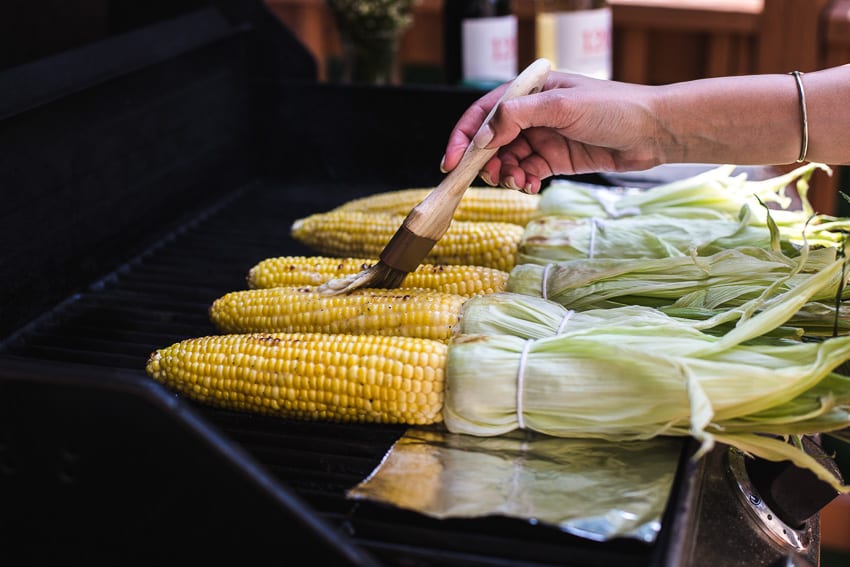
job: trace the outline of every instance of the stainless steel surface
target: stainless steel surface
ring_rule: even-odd
[[[694,517],[692,532],[701,534],[696,541],[686,542],[678,556],[671,558],[667,565],[679,567],[709,566],[714,567],[812,567],[819,564],[820,546],[820,520],[817,514],[810,518],[801,529],[793,529],[787,526],[772,513],[755,490],[743,464],[743,455],[727,446],[719,446],[708,455],[702,471],[696,506],[699,511]]]

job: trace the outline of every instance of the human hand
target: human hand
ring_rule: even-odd
[[[574,174],[601,171],[629,171],[647,169],[662,162],[662,141],[669,137],[659,124],[653,106],[655,102],[653,87],[596,79],[580,75],[552,72],[542,92],[504,101],[500,104],[488,125],[477,132],[506,87],[502,86],[482,96],[465,111],[450,134],[441,168],[446,172],[454,168],[470,143],[500,150],[483,167],[480,176],[489,186],[498,185],[531,193],[538,193],[543,179],[558,174]]]

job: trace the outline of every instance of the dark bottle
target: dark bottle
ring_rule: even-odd
[[[517,73],[517,19],[511,8],[511,0],[444,0],[443,18],[444,32],[443,36],[445,81],[449,84],[488,89],[513,79]]]

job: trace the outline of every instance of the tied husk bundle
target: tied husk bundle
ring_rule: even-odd
[[[652,306],[674,315],[709,320],[702,328],[710,328],[714,323],[712,319],[726,309],[748,305],[758,308],[758,301],[765,301],[774,295],[787,291],[835,261],[837,257],[837,248],[822,248],[791,257],[780,251],[751,247],[723,250],[707,256],[694,255],[647,259],[617,258],[580,259],[544,265],[528,264],[518,265],[511,271],[506,290],[546,298],[575,310],[597,309],[633,305]],[[813,295],[811,301],[790,317],[787,324],[800,328],[802,335],[819,336],[848,332],[850,325],[846,309],[835,310],[835,300],[850,297],[846,273],[838,272],[834,279]]]
[[[777,245],[785,253],[793,256],[805,245],[815,248],[838,246],[850,226],[847,219],[815,213],[807,199],[808,179],[818,168],[831,172],[827,166],[810,163],[781,176],[759,181],[747,181],[745,174],[730,176],[733,166],[723,166],[696,176],[641,191],[612,190],[573,183],[549,186],[542,194],[538,215],[526,225],[517,256],[517,264],[559,262],[583,258],[660,258],[692,254],[709,255],[722,250],[749,246],[770,249]],[[786,193],[787,186],[795,181],[801,208],[789,208],[796,203]],[[765,227],[776,233],[776,238],[771,238]]]
[[[745,205],[758,213],[749,220],[752,224],[765,226],[768,218],[758,205],[770,204],[773,220],[793,234],[797,234],[815,213],[807,197],[810,177],[818,170],[831,174],[831,169],[824,164],[807,163],[785,174],[762,180],[748,180],[745,173],[734,174],[735,165],[723,165],[692,176],[644,189],[608,189],[593,185],[571,182],[552,184],[542,193],[537,216],[553,215],[575,218],[614,218],[652,214],[678,218],[735,219]],[[798,208],[787,190],[793,182],[800,203]],[[826,215],[816,215],[816,220],[825,222],[836,219]]]
[[[850,358],[850,337],[836,337],[814,342],[767,336],[841,270],[843,261],[838,261],[781,295],[753,317],[741,316],[734,328],[719,336],[700,331],[693,321],[669,316],[651,307],[635,306],[574,312],[548,300],[506,292],[473,298],[465,302],[460,333],[449,346],[444,421],[450,432],[482,436],[501,435],[520,428],[560,437],[604,439],[614,441],[644,440],[662,436],[692,436],[703,444],[697,458],[719,441],[768,460],[791,460],[841,491],[850,492],[832,473],[787,439],[816,433],[841,436],[850,423],[850,379],[836,370]]]

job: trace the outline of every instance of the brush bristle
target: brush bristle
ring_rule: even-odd
[[[388,289],[397,288],[401,285],[408,273],[391,267],[385,263],[380,262],[355,274],[340,278],[330,280],[316,288],[318,292],[327,295],[337,295],[350,292],[362,288],[384,288]]]

